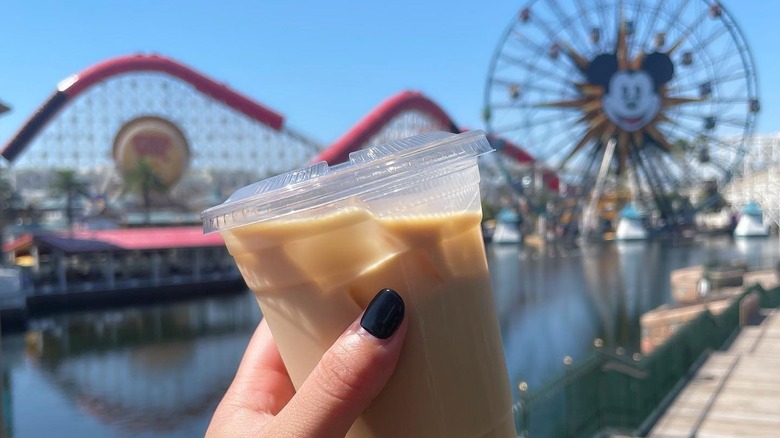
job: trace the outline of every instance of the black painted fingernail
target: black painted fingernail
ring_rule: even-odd
[[[391,289],[385,288],[380,291],[369,304],[366,309],[360,323],[363,328],[376,338],[383,339],[387,339],[396,331],[403,319],[405,310],[404,302],[397,292]]]

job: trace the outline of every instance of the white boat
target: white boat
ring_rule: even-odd
[[[696,227],[696,231],[701,234],[722,234],[732,233],[736,225],[736,213],[729,208],[723,208],[719,211],[713,212],[700,212],[696,214],[694,219]]]
[[[737,225],[734,231],[734,237],[764,237],[769,235],[768,228],[763,221],[763,212],[758,203],[751,201],[741,208]]]
[[[492,242],[500,244],[520,243],[522,240],[522,236],[520,232],[520,227],[521,219],[518,213],[508,208],[505,208],[500,211],[496,217],[496,225],[492,237]]]
[[[648,232],[644,224],[645,215],[634,207],[633,203],[629,203],[620,211],[619,216],[618,223],[615,235],[616,240],[644,240],[648,239]]]

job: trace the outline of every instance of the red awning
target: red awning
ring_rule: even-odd
[[[148,250],[178,248],[212,247],[223,246],[224,242],[219,233],[204,235],[201,227],[167,227],[165,228],[137,228],[123,229],[67,232],[26,235],[4,246],[4,251],[12,251],[35,241],[60,250],[67,253],[77,253],[101,251],[134,250]]]

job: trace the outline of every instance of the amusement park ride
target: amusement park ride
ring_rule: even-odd
[[[615,213],[630,202],[632,211],[647,217],[645,224],[652,231],[680,232],[693,225],[693,216],[712,207],[719,193],[738,171],[752,135],[759,104],[755,70],[749,48],[733,18],[719,2],[708,0],[641,1],[629,0],[587,2],[578,0],[533,0],[514,17],[495,52],[485,90],[484,116],[489,134],[518,143],[549,169],[554,169],[568,186],[569,195],[587,198],[587,202],[579,203],[581,220],[584,234],[604,234],[605,218],[614,219]],[[524,185],[517,182],[528,172],[512,172],[506,164],[498,162],[509,185],[525,196]],[[718,188],[708,193],[704,187]]]
[[[532,0],[515,15],[495,50],[485,88],[484,117],[489,137],[498,152],[482,162],[486,194],[531,216],[541,216],[571,232],[602,237],[614,230],[622,208],[627,206],[651,233],[688,231],[696,215],[720,207],[724,188],[735,175],[739,176],[760,107],[752,55],[734,19],[722,5],[710,0],[596,0]],[[106,60],[62,81],[54,92],[5,145],[1,154],[11,165],[11,173],[25,198],[45,208],[51,200],[48,188],[57,169],[74,169],[89,185],[85,219],[118,211],[127,225],[199,222],[198,212],[221,201],[236,188],[315,160],[341,162],[354,150],[433,130],[457,132],[461,129],[437,104],[418,92],[405,91],[388,99],[330,146],[322,145],[288,126],[283,116],[216,81],[169,58],[155,55],[132,55]],[[137,193],[127,189],[133,179],[154,179]]]
[[[89,198],[81,200],[93,216],[114,215],[127,226],[199,224],[201,211],[222,201],[237,188],[305,164],[312,159],[339,162],[356,149],[428,131],[456,129],[448,114],[419,92],[404,91],[386,100],[353,128],[327,148],[287,126],[283,116],[204,75],[172,59],[156,55],[131,55],[106,60],[66,79],[5,145],[1,154],[10,164],[15,183],[26,200],[45,206],[51,201],[49,188],[58,169],[75,170],[88,188]],[[144,169],[154,184],[144,196],[129,189],[129,183]],[[143,214],[144,204],[148,202],[152,214]],[[84,219],[88,222],[93,218],[88,214]]]

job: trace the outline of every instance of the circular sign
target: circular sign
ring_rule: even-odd
[[[180,129],[170,122],[159,117],[147,116],[134,119],[124,125],[117,134],[113,146],[113,155],[119,169],[125,177],[134,172],[145,162],[166,187],[170,188],[178,182],[186,168],[189,157],[189,149],[186,139]]]

